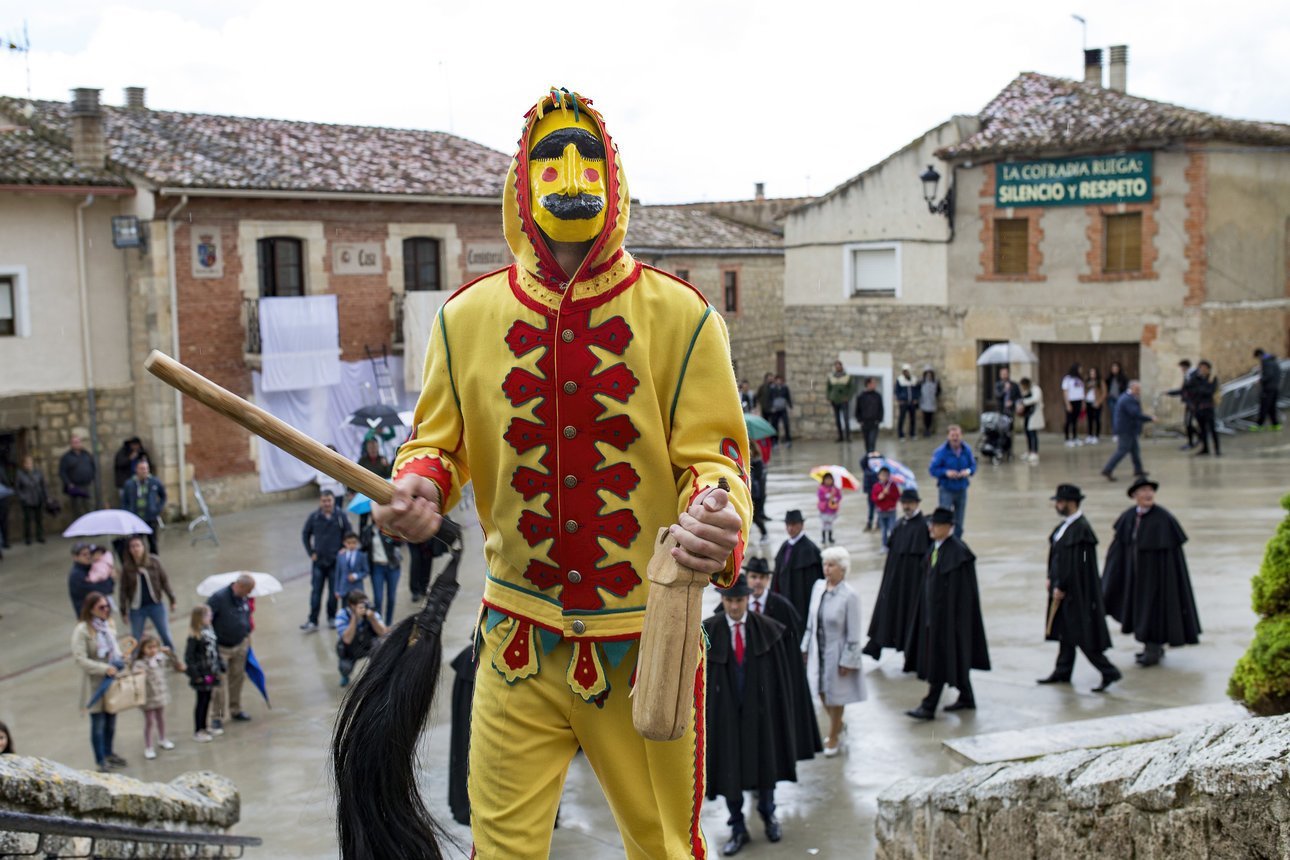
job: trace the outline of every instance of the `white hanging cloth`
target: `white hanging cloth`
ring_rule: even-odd
[[[339,338],[337,298],[334,294],[318,296],[261,298],[259,302],[263,388],[265,392],[296,391],[318,387],[335,385],[340,381]]]

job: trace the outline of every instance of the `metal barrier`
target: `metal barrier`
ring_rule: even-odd
[[[1253,428],[1258,415],[1261,391],[1260,374],[1255,371],[1222,384],[1220,388],[1220,398],[1216,408],[1216,426],[1222,430],[1232,431]],[[1280,410],[1290,409],[1290,359],[1280,360],[1281,377],[1277,405]]]
[[[263,841],[258,837],[178,831],[80,820],[71,818],[6,811],[0,811],[0,833],[31,834],[38,836],[34,850],[22,853],[6,848],[0,853],[5,857],[84,858],[138,856],[140,846],[148,846],[147,856],[157,858],[204,857],[240,858],[247,847],[259,847]],[[71,844],[59,844],[60,840],[80,840],[89,839],[88,853],[64,853],[68,851],[79,851],[84,847]],[[111,849],[100,854],[99,843],[113,843]],[[231,848],[237,853],[226,853]]]
[[[213,526],[213,520],[197,479],[193,478],[191,482],[195,499],[198,504],[201,514],[188,524],[188,529],[190,536],[190,545],[194,545],[200,540],[211,540],[218,547],[219,541]],[[205,525],[207,531],[205,535],[194,534],[195,529]]]

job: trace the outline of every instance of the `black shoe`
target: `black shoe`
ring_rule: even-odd
[[[1103,675],[1101,684],[1091,689],[1095,692],[1104,692],[1114,683],[1122,679],[1123,675],[1116,669],[1113,674],[1105,674]]]
[[[738,853],[745,846],[750,842],[750,837],[746,830],[742,830],[733,832],[730,838],[724,845],[721,852],[725,856],[733,856]]]
[[[778,820],[773,815],[764,821],[765,825],[765,834],[768,841],[774,843],[779,842],[782,838],[782,828]]]
[[[1204,449],[1198,452],[1194,455],[1198,457],[1203,456],[1210,456],[1210,450]]]
[[[243,722],[251,721],[252,717],[244,711],[238,711],[232,715],[232,720]]]
[[[1151,667],[1159,664],[1162,655],[1158,654],[1144,654],[1137,658],[1136,661],[1140,667]]]
[[[1054,672],[1050,676],[1041,679],[1037,679],[1036,683],[1043,685],[1054,684],[1069,684],[1072,679],[1068,676],[1062,676]]]
[[[905,712],[906,715],[915,719],[927,721],[933,720],[935,716],[934,711],[928,709],[921,705],[916,708]]]
[[[975,710],[975,705],[974,701],[965,701],[961,699],[952,704],[945,706],[944,711],[949,712],[964,710]]]
[[[123,768],[128,766],[127,760],[115,754],[109,754],[105,757],[105,761],[110,767]]]

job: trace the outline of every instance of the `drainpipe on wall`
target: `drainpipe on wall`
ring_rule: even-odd
[[[179,203],[167,215],[166,220],[168,233],[168,280],[172,333],[171,353],[175,361],[182,361],[180,354],[179,321],[177,298],[176,227],[174,219],[188,204],[188,195],[184,194]],[[186,450],[184,435],[182,396],[178,389],[174,389],[175,430],[179,471],[179,493],[181,514],[184,518],[188,517]]]
[[[94,194],[89,194],[76,208],[77,265],[83,361],[83,382],[87,397],[87,408],[92,457],[95,463],[94,494],[96,509],[102,507],[102,495],[98,465],[99,457],[99,443],[90,334],[87,277],[87,268],[85,256],[85,236],[83,216],[84,210],[94,203]]]

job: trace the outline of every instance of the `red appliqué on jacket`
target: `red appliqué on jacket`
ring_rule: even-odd
[[[516,358],[540,348],[544,351],[536,364],[537,373],[516,367],[509,372],[501,388],[511,404],[518,407],[534,401],[533,419],[514,417],[503,437],[519,454],[543,446],[539,469],[521,465],[513,474],[511,485],[527,502],[545,493],[544,514],[528,509],[519,517],[519,531],[530,547],[553,539],[550,555],[554,565],[532,558],[523,575],[541,590],[561,587],[560,598],[565,609],[595,610],[605,605],[598,588],[623,597],[640,583],[640,577],[626,561],[598,568],[606,554],[596,539],[604,538],[626,548],[640,532],[640,525],[629,509],[606,513],[598,491],[605,489],[626,500],[639,483],[639,474],[627,462],[603,465],[597,442],[625,451],[640,435],[626,414],[602,418],[606,408],[597,395],[625,404],[640,382],[625,364],[619,363],[596,372],[601,360],[592,347],[621,356],[633,337],[629,325],[616,316],[592,328],[589,311],[546,318],[542,329],[526,321],[515,321],[504,339]],[[569,582],[569,571],[578,571],[580,582]],[[576,530],[568,533],[566,524],[573,524]],[[567,487],[566,476],[577,483]],[[557,351],[560,374],[556,379]]]

